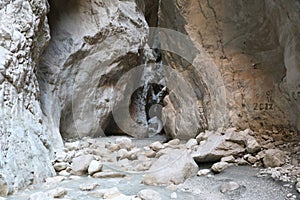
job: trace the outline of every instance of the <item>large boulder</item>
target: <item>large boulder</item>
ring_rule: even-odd
[[[143,179],[143,183],[149,185],[157,185],[178,184],[183,183],[186,179],[197,174],[198,170],[198,167],[191,156],[186,150],[171,149],[164,154],[165,155],[160,156],[158,160],[153,163],[151,167],[146,174]]]
[[[286,163],[286,154],[285,152],[278,149],[269,149],[265,151],[265,154],[263,159],[263,163],[265,167],[279,167]]]

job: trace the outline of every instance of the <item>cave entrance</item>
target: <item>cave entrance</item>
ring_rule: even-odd
[[[162,119],[162,110],[164,106],[164,99],[167,94],[168,96],[168,91],[166,87],[162,85],[154,83],[150,83],[138,88],[132,95],[129,107],[130,116],[132,120],[141,126],[147,126],[149,130],[149,137],[153,136],[157,134],[164,134],[163,124]],[[114,120],[111,114],[109,123],[104,131],[107,136],[118,135],[126,135],[117,124]]]

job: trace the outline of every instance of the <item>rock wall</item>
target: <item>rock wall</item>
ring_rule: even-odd
[[[164,61],[183,74],[185,80],[190,83],[195,90],[202,84],[203,98],[198,94],[198,99],[207,119],[206,127],[210,129],[232,126],[240,128],[250,127],[255,130],[272,128],[272,126],[279,128],[288,127],[299,128],[300,123],[299,118],[299,74],[300,70],[299,61],[299,1],[268,0],[264,1],[226,1],[226,4],[219,0],[166,0],[161,2],[159,13],[159,26],[165,28],[172,29],[188,35],[196,50],[189,48],[191,52],[197,52],[192,62],[187,62],[185,58],[169,52],[164,54]],[[165,48],[176,46],[185,52],[180,40],[163,40],[161,45]],[[171,101],[170,108],[175,106],[192,110],[181,101]],[[177,109],[173,115],[179,118],[180,114]]]
[[[41,182],[45,178],[55,173],[50,161],[54,147],[62,146],[62,141],[59,134],[55,134],[48,130],[44,120],[40,105],[40,94],[38,82],[35,73],[40,55],[50,39],[49,33],[49,29],[46,16],[49,7],[46,0],[30,1],[5,1],[0,2],[0,107],[0,163],[1,195],[4,195],[14,190],[28,185],[32,183]]]

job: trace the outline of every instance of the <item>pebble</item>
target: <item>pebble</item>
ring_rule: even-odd
[[[158,141],[155,142],[150,145],[150,148],[155,151],[160,151],[158,150],[164,149],[164,145],[160,144],[162,143]]]
[[[231,156],[222,157],[221,160],[221,162],[234,163],[235,162],[235,158],[231,155]]]
[[[170,193],[172,194],[170,195],[171,199],[177,199],[177,193],[176,192],[172,192],[174,193]]]
[[[200,176],[204,176],[210,173],[212,171],[209,169],[202,169],[198,171],[197,175]]]
[[[296,185],[296,189],[298,192],[299,194],[300,192],[300,183],[299,181]]]
[[[172,140],[171,140],[167,143],[170,145],[175,145],[173,146],[178,145],[180,144],[180,140],[178,139],[174,139]]]
[[[57,172],[59,172],[66,169],[69,165],[68,163],[64,162],[58,162],[60,163],[56,163],[55,162],[54,167]]]
[[[131,139],[130,139],[126,137],[119,137],[121,138],[117,138],[115,142],[119,147],[121,149],[125,149],[129,150],[133,148],[134,146]]]

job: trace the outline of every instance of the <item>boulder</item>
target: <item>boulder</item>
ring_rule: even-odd
[[[82,155],[77,157],[72,160],[71,169],[72,169],[71,173],[77,175],[83,175],[83,174],[87,173],[87,171],[91,162],[95,159],[93,155]]]
[[[196,147],[196,150],[192,155],[195,161],[200,163],[205,162],[214,162],[219,161],[222,157],[231,156],[237,156],[242,154],[245,152],[245,148],[242,144],[231,141],[228,141],[228,137],[227,135],[223,135],[217,132],[208,135],[208,137],[205,143]]]
[[[159,185],[178,184],[182,183],[188,178],[196,175],[198,171],[198,167],[188,152],[184,150],[173,149],[173,150],[166,153],[159,157],[159,159],[154,162],[146,174],[143,179],[143,183],[149,185]]]
[[[265,167],[279,167],[286,163],[286,156],[285,152],[278,149],[269,149],[265,151],[265,155],[263,159],[263,163]]]

